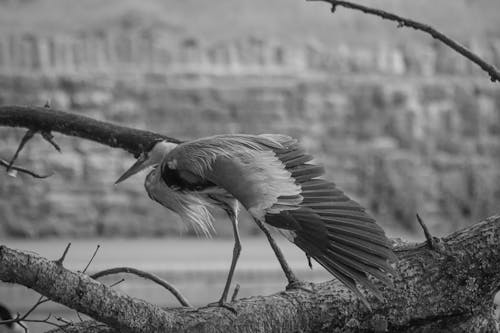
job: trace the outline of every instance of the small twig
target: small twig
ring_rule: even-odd
[[[52,317],[52,313],[49,313],[45,319],[38,319],[44,322],[46,322],[50,321],[51,317]]]
[[[436,249],[436,244],[435,240],[428,229],[426,225],[421,218],[417,212],[416,216],[419,223],[422,228],[428,245],[430,249]]]
[[[54,137],[51,132],[43,131],[42,130],[41,134],[44,139],[48,142],[60,153],[62,152],[60,146],[54,141]]]
[[[168,282],[161,278],[151,273],[145,272],[134,268],[128,267],[117,267],[98,272],[90,276],[91,278],[96,279],[104,276],[121,273],[127,273],[136,275],[143,278],[148,279],[160,285],[172,293],[182,305],[188,307],[192,307],[185,297],[172,285]]]
[[[52,174],[42,175],[36,173],[32,171],[22,167],[14,165],[10,165],[10,171],[7,172],[9,172],[16,171],[27,174],[35,178],[42,179],[48,178],[48,177],[52,176]],[[4,160],[5,159],[0,159],[0,165],[4,166],[7,170],[9,167],[10,163]]]
[[[55,262],[57,265],[62,266],[63,263],[68,252],[70,247],[71,247],[71,243],[68,243],[61,257],[57,260]]]
[[[97,254],[98,250],[100,249],[100,245],[98,244],[89,261],[83,270],[82,273],[86,273],[87,270],[91,264]],[[76,315],[80,321],[81,323],[83,320],[79,312],[77,311],[75,311]]]
[[[42,304],[47,302],[50,301],[49,299],[44,297],[45,296],[40,296],[38,300],[20,319],[23,320],[25,320],[36,308]]]
[[[23,323],[19,322],[18,321],[18,325],[20,325],[23,329],[25,333],[28,333],[28,329]]]
[[[28,317],[36,308],[42,304],[51,301],[43,296],[40,296],[38,300],[25,314],[21,316],[18,312],[15,317],[11,319],[5,320],[0,321],[0,325],[15,323],[19,324],[27,333],[27,329],[25,325],[23,325],[23,322],[29,322],[33,320],[28,319]]]
[[[307,262],[308,260],[308,265],[310,269],[313,269],[311,258],[308,254],[306,254]]]
[[[111,288],[116,286],[121,283],[125,281],[125,278],[123,278],[119,280],[108,286]]]
[[[36,132],[35,130],[29,129],[28,129],[22,139],[15,153],[11,159],[7,167],[7,172],[9,172],[17,158],[19,154],[22,150],[27,142],[33,137]]]
[[[51,321],[46,319],[28,319],[24,321],[26,322],[33,323],[42,323],[56,327],[61,330],[65,332],[66,332],[65,327],[70,325],[67,324],[63,325]],[[50,319],[50,316],[49,317]]]
[[[236,285],[233,292],[231,299],[231,302],[234,302],[236,299],[240,289],[240,285],[238,284],[236,284]]]
[[[86,266],[82,272],[82,273],[86,273],[87,270],[91,264],[96,255],[100,248],[100,247],[99,243],[96,247],[96,248],[94,252]]]
[[[306,0],[309,1],[323,1],[332,5],[332,12],[335,12],[336,7],[340,6],[351,9],[360,11],[364,13],[374,15],[388,20],[397,22],[399,28],[404,26],[428,33],[434,38],[440,41],[479,66],[483,70],[488,73],[492,82],[496,81],[500,82],[500,72],[496,67],[490,64],[464,46],[430,26],[383,10],[368,7],[346,1],[334,0]]]
[[[49,299],[42,299],[45,297],[41,296],[38,301],[26,314],[19,318],[14,321],[22,327],[26,333],[28,332],[28,331],[27,327],[21,322],[42,323],[43,323],[54,326],[64,331],[65,331],[64,326],[72,325],[74,323],[70,322],[67,322],[66,325],[62,325],[49,321],[53,314],[49,314],[45,319],[30,319],[26,318],[36,307],[45,302],[49,301]],[[63,322],[65,321],[60,319],[58,319],[61,317],[55,319],[62,321]]]

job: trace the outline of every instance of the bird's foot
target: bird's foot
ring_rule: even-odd
[[[288,291],[289,290],[296,290],[298,289],[303,290],[307,292],[312,293],[314,292],[312,285],[312,283],[304,281],[296,280],[289,282],[285,289]]]
[[[221,307],[226,309],[233,313],[235,315],[237,315],[237,310],[232,306],[221,299],[219,301],[207,304],[206,308],[207,307]]]

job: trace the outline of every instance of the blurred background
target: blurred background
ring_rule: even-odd
[[[500,212],[500,91],[479,68],[428,36],[379,19],[339,8],[334,15],[326,4],[299,0],[220,0],[214,3],[198,0],[107,0],[0,0],[0,104],[43,105],[48,101],[55,108],[142,129],[144,128],[184,140],[219,133],[282,133],[297,137],[327,170],[327,176],[368,209],[391,236],[415,241],[423,239],[414,215],[419,212],[434,235],[446,234]],[[70,268],[83,270],[98,243],[101,247],[89,271],[124,265],[145,269],[171,280],[196,306],[216,300],[223,286],[232,251],[232,233],[230,223],[218,213],[215,240],[197,240],[193,232],[184,228],[176,216],[148,199],[143,187],[144,173],[116,187],[113,182],[134,160],[126,153],[93,143],[55,134],[64,153],[57,153],[43,140],[31,140],[17,162],[41,173],[54,173],[48,180],[36,180],[20,174],[17,178],[0,176],[0,242],[56,259],[70,240],[73,244],[66,262]],[[428,23],[461,42],[495,66],[500,67],[500,2],[496,0],[377,0],[364,3]],[[267,294],[283,289],[285,281],[275,257],[256,226],[249,220],[240,223],[244,248],[235,279],[242,285],[240,296]],[[161,305],[176,305],[174,298],[151,283],[128,276],[115,288]],[[23,288],[0,283],[0,301],[21,312],[35,302],[37,295]],[[331,278],[317,264],[311,272],[303,254],[282,240],[285,253],[302,278],[317,281]],[[24,131],[0,128],[0,158],[8,159],[14,152]],[[48,303],[36,315],[53,312],[74,320],[75,313]],[[121,277],[112,277],[107,283],[118,281]]]

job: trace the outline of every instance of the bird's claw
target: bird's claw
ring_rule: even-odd
[[[296,280],[296,281],[289,282],[285,289],[288,291],[289,290],[296,290],[298,289],[306,291],[306,292],[313,293],[314,291],[312,287],[312,284],[308,282]]]
[[[219,301],[207,304],[206,308],[207,307],[221,307],[226,309],[233,313],[235,315],[237,315],[237,310],[232,306],[228,303],[225,302],[221,300],[219,300]]]

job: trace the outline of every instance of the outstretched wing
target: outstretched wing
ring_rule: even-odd
[[[281,212],[277,214],[270,213],[265,216],[266,222],[279,228],[285,228],[289,230],[288,238],[335,276],[350,289],[369,307],[368,303],[355,284],[359,284],[370,290],[377,298],[382,298],[380,292],[367,275],[375,277],[388,286],[392,283],[386,273],[395,273],[387,260],[396,260],[392,251],[392,247],[382,228],[376,224],[374,219],[366,213],[364,208],[347,196],[332,183],[319,178],[324,173],[318,166],[309,163],[312,157],[306,154],[303,148],[296,143],[291,143],[283,150],[277,151],[278,157],[301,188],[301,195],[303,199],[299,209]]]
[[[175,170],[182,181],[192,185],[205,186],[208,190],[214,184],[225,189],[241,202],[253,216],[287,232],[291,241],[303,250],[308,256],[312,257],[354,292],[369,307],[368,303],[362,293],[357,289],[357,284],[364,286],[381,299],[380,292],[370,279],[369,274],[386,284],[392,284],[386,273],[393,272],[388,260],[395,259],[390,243],[382,230],[360,205],[350,199],[332,183],[319,178],[324,172],[322,167],[309,163],[312,159],[296,141],[290,137],[278,135],[261,135],[257,136],[237,135],[228,135],[206,138],[179,145],[166,157],[164,168]]]
[[[296,184],[290,173],[274,151],[287,148],[280,142],[287,142],[292,140],[288,137],[279,135],[220,135],[193,141],[179,145],[168,154],[162,165],[162,172],[166,174],[175,170],[177,179],[181,181],[183,187],[196,187],[201,190],[215,184],[233,195],[255,217],[262,219],[266,213],[271,212],[277,213],[283,210],[297,209],[302,201],[300,186]]]

